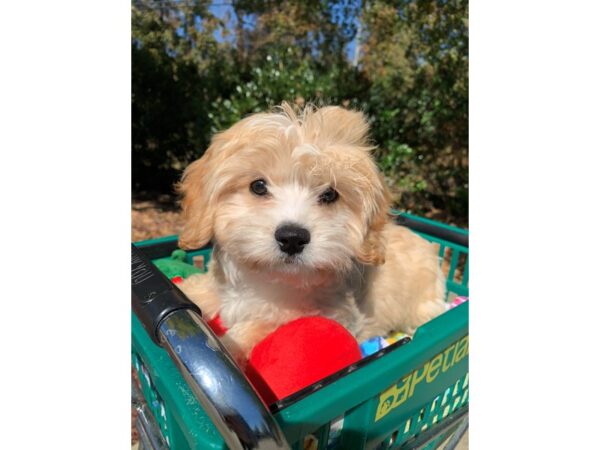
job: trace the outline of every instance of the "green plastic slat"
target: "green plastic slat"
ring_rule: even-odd
[[[468,296],[468,291],[469,293],[468,287],[460,285],[460,284],[454,282],[448,281],[447,282],[447,286],[448,290],[455,293],[460,296]]]
[[[446,246],[441,244],[440,245],[440,249],[438,253],[439,257],[443,259],[445,255]]]
[[[179,239],[177,235],[167,235],[169,236],[164,236],[159,238],[151,239],[144,240],[135,242],[136,247],[145,247],[145,246],[157,244],[169,242],[175,242]]]

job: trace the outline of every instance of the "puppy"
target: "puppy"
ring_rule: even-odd
[[[361,113],[336,107],[306,108],[298,114],[285,103],[274,112],[254,114],[214,137],[205,155],[187,168],[179,185],[185,224],[179,239],[181,248],[198,248],[213,240],[214,248],[208,274],[191,276],[180,287],[198,305],[208,320],[220,313],[222,324],[229,329],[223,341],[239,361],[243,361],[255,344],[279,326],[301,316],[320,315],[334,319],[347,328],[359,341],[397,329],[412,334],[418,326],[444,312],[445,281],[434,246],[405,228],[388,223],[390,195],[370,153],[373,148],[368,141],[368,124]]]

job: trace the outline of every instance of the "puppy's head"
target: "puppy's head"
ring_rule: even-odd
[[[368,126],[362,114],[337,107],[307,108],[299,116],[285,103],[278,112],[255,114],[239,122],[229,129],[215,136],[204,156],[190,165],[184,173],[179,189],[183,196],[182,204],[185,223],[179,242],[182,248],[198,248],[212,239],[238,263],[259,271],[294,275],[309,274],[316,271],[342,271],[350,269],[354,259],[366,264],[378,265],[384,262],[385,244],[382,233],[387,217],[389,194],[372,158],[367,140]]]

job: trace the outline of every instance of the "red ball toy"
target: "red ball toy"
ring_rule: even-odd
[[[343,326],[333,320],[317,316],[299,318],[280,327],[256,345],[250,355],[246,371],[247,376],[264,399],[268,404],[286,397],[360,360],[361,354],[357,341]]]

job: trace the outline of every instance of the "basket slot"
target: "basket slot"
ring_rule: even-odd
[[[433,412],[436,408],[435,399],[434,400],[430,405],[426,405],[423,409],[424,409],[424,411],[420,416],[420,423],[423,424],[421,428],[421,431],[425,430],[428,427],[432,420]]]
[[[442,271],[446,277],[446,301],[451,301],[455,295],[464,296],[468,296],[468,249],[458,246],[450,245],[449,244],[434,240],[435,243],[439,245],[438,255]]]
[[[397,435],[394,441],[391,445],[391,448],[401,448],[414,438],[443,421],[449,415],[464,406],[468,401],[468,374],[466,374],[438,395],[435,398],[406,421],[402,422]],[[436,439],[428,444],[426,448],[436,448],[432,442],[440,443],[443,439]]]
[[[448,280],[455,281],[456,270],[458,265],[460,252],[458,250],[454,249],[452,253],[451,262],[450,268],[448,276]]]
[[[436,414],[437,421],[441,421],[443,419],[449,414],[455,411],[467,403],[468,399],[468,372],[464,377],[458,380],[458,381],[445,391],[441,405]]]
[[[329,448],[339,448],[339,442],[334,443],[330,441],[330,431],[333,421],[322,426],[313,432],[306,435],[293,445],[291,449],[300,449],[298,450],[310,449],[325,450]]]
[[[401,443],[408,439],[410,436],[409,432],[411,423],[411,419],[409,417],[409,419],[402,421],[399,428],[398,427],[398,432],[395,437],[394,444],[393,442],[392,447],[396,447]]]
[[[364,449],[366,444],[367,432],[373,416],[373,401],[370,399],[349,410],[344,416],[344,425],[342,430],[339,448],[346,450],[357,450]]]
[[[462,286],[464,287],[468,286],[469,276],[469,256],[470,255],[466,254],[465,265],[462,280]]]
[[[409,432],[411,435],[415,435],[419,433],[421,431],[425,421],[426,411],[427,407],[424,407],[420,409],[418,413],[413,416]]]
[[[456,269],[453,281],[459,283],[463,286],[467,286],[464,280],[465,278],[465,272],[467,269],[467,262],[468,254],[462,251],[458,251],[458,260]],[[468,273],[467,278],[468,280]]]
[[[438,449],[440,445],[456,432],[460,433],[458,439],[454,442],[454,446],[466,428],[462,428],[466,422],[465,415],[468,414],[468,408],[456,412],[447,418],[445,422],[434,424],[428,429],[423,428],[422,432],[418,433],[410,437],[398,447],[401,450],[415,449],[424,450],[433,450]],[[449,448],[455,448],[453,446]]]
[[[170,412],[168,411],[162,398],[155,386],[150,374],[147,368],[142,361],[141,357],[133,351],[132,356],[132,362],[137,374],[141,391],[147,404],[148,409],[156,422],[164,439],[168,445],[172,445],[171,438],[172,431],[170,425],[173,421]]]
[[[395,442],[399,433],[399,430],[395,430],[395,431],[381,441],[381,443],[375,447],[376,449],[377,450],[385,450],[393,448]]]
[[[321,450],[342,448],[339,443],[339,439],[336,440],[335,431],[331,435],[331,428],[333,423],[344,417],[340,416],[332,421],[327,423],[316,430],[307,434],[291,446],[291,450],[303,450],[307,449],[312,450]],[[339,438],[339,432],[337,436]]]
[[[442,447],[439,446],[447,439],[447,435],[443,434],[436,438],[435,438],[431,441],[425,446],[422,446],[416,447],[420,450],[435,450]],[[406,450],[414,448],[411,446],[404,446],[406,447],[401,447],[401,450],[407,449]]]
[[[330,427],[330,423],[328,423],[319,428],[315,434],[317,438],[318,442],[318,450],[326,450],[328,445]]]

